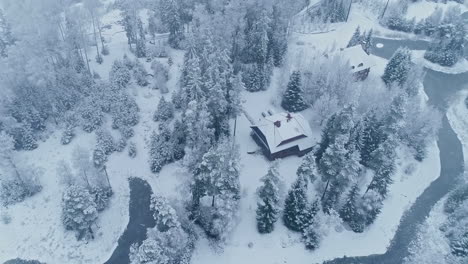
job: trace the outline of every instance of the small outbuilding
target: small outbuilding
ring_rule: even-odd
[[[351,72],[353,72],[358,80],[364,80],[368,77],[371,67],[375,66],[375,63],[369,54],[364,51],[361,45],[358,45],[341,50],[340,55],[344,61],[348,62],[351,68]]]
[[[252,131],[251,135],[258,145],[262,148],[265,155],[271,160],[292,155],[302,156],[312,150],[314,143],[310,126],[306,119],[300,113],[281,113],[273,114],[270,110],[268,114],[264,114],[257,124],[251,126]]]

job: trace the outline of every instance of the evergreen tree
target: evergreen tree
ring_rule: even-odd
[[[157,109],[153,116],[153,120],[157,122],[158,121],[166,121],[174,117],[174,107],[172,103],[173,102],[170,102],[166,101],[164,97],[162,97],[159,102]]]
[[[0,9],[0,57],[6,57],[7,55],[7,48],[12,45],[14,44],[14,39],[11,32],[11,27],[9,23],[7,21],[3,13],[2,9]]]
[[[279,193],[280,190],[278,185],[280,181],[278,169],[278,163],[273,163],[269,169],[267,174],[261,180],[263,185],[257,189],[257,192],[259,200],[257,203],[256,217],[257,221],[257,228],[260,233],[270,233],[274,230],[274,225],[278,218],[280,209],[279,208],[279,200],[280,202]]]
[[[385,127],[382,121],[378,116],[375,110],[372,110],[366,114],[362,122],[364,127],[360,137],[359,147],[361,160],[361,164],[370,168],[371,158],[372,160],[371,153],[378,148],[387,137],[387,134],[385,130]]]
[[[129,70],[120,60],[116,60],[113,64],[110,72],[109,73],[109,79],[115,89],[121,90],[127,86],[131,79],[131,74]]]
[[[96,203],[88,190],[82,187],[71,185],[65,192],[63,196],[62,210],[62,217],[64,225],[66,229],[76,231],[78,239],[93,237],[92,225],[96,221],[98,213]]]
[[[281,106],[286,110],[292,112],[298,112],[306,109],[308,106],[303,97],[303,93],[301,85],[301,76],[300,72],[296,71],[292,73],[286,90],[283,96]]]
[[[318,165],[320,161],[327,148],[334,143],[335,139],[340,135],[350,136],[352,130],[355,125],[354,120],[355,110],[354,106],[347,106],[340,111],[334,114],[328,119],[326,124],[322,132],[321,142],[319,143],[319,147],[315,154]]]
[[[293,184],[290,191],[289,191],[285,200],[285,204],[283,214],[283,221],[286,227],[293,231],[300,232],[303,230],[308,221],[307,217],[308,215],[307,183],[305,178],[299,176]]]
[[[271,19],[270,24],[270,30],[268,36],[269,42],[268,46],[270,55],[273,59],[274,65],[275,67],[279,67],[282,65],[284,56],[287,50],[287,38],[286,34],[287,28],[287,23],[285,20],[280,7],[278,5],[274,5],[272,9]]]
[[[160,8],[161,20],[165,26],[169,29],[169,44],[174,48],[180,48],[181,41],[184,39],[183,28],[183,21],[181,15],[179,1],[175,0],[160,0],[159,5]]]
[[[190,101],[183,120],[187,127],[187,149],[185,157],[185,162],[190,170],[194,171],[202,159],[203,155],[210,149],[214,141],[214,130],[212,127],[212,118],[207,109],[207,106],[201,101]]]
[[[296,174],[299,176],[309,180],[312,183],[317,179],[318,175],[317,166],[314,154],[311,152],[304,157],[301,164],[298,168]]]
[[[136,46],[135,53],[138,58],[146,57],[146,42],[145,33],[143,28],[143,24],[140,18],[138,18],[137,21],[137,33],[139,36],[136,40]]]
[[[359,187],[356,183],[351,189],[348,194],[345,203],[339,212],[341,219],[345,222],[347,222],[351,229],[355,232],[360,233],[364,231],[365,225],[365,221],[363,216],[357,206],[360,198]]]
[[[347,45],[347,48],[355,46],[361,44],[362,40],[361,31],[360,32],[360,27],[358,26],[352,36],[350,40]]]
[[[320,237],[316,229],[318,228],[314,225],[308,225],[304,230],[302,234],[302,239],[305,245],[306,249],[310,250],[314,250],[318,248],[320,241]]]
[[[411,54],[408,48],[399,48],[393,55],[386,66],[382,79],[389,88],[392,84],[396,84],[400,86],[404,84],[408,77],[408,74],[410,70],[412,62],[411,61]]]
[[[172,161],[173,154],[173,150],[171,144],[171,133],[167,125],[163,123],[159,130],[159,134],[153,133],[151,137],[150,144],[150,165],[152,173],[157,173],[161,171],[162,167]]]
[[[364,50],[367,54],[370,54],[372,49],[373,44],[372,40],[373,36],[373,31],[372,29],[364,36],[362,37],[364,38],[362,44],[361,44]]]
[[[360,174],[361,170],[359,154],[355,149],[353,145],[349,143],[349,136],[344,135],[340,135],[334,140],[336,141],[327,148],[319,164],[319,169],[321,173],[323,182],[325,182],[325,186],[322,195],[322,206],[324,211],[327,212],[336,205],[340,196],[343,191],[350,183],[355,182]]]
[[[181,226],[177,216],[176,212],[169,204],[168,200],[163,197],[159,196],[152,196],[151,201],[151,208],[153,212],[153,216],[156,222],[156,227],[159,231],[164,232],[172,228],[180,228]]]

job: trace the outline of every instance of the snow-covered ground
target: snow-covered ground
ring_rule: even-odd
[[[102,263],[109,257],[128,222],[128,203],[129,193],[127,179],[131,176],[141,177],[149,182],[155,192],[176,200],[184,199],[185,185],[187,174],[179,163],[167,165],[157,176],[151,173],[148,164],[147,140],[157,125],[151,118],[161,96],[158,90],[150,90],[150,87],[134,87],[130,88],[140,108],[141,119],[135,130],[135,135],[131,140],[136,143],[138,153],[136,159],[130,159],[125,152],[112,154],[107,165],[111,184],[114,189],[110,207],[99,214],[97,239],[88,242],[76,241],[74,233],[65,231],[61,221],[61,197],[64,187],[60,182],[55,170],[60,159],[70,161],[73,148],[79,146],[92,149],[95,142],[94,134],[79,133],[69,146],[62,146],[59,141],[61,132],[56,132],[35,151],[17,153],[17,160],[39,164],[45,168],[45,176],[41,179],[44,189],[38,194],[19,204],[0,209],[12,217],[11,224],[0,223],[0,235],[6,239],[0,239],[0,262],[17,257],[36,259],[49,263]],[[399,149],[398,169],[381,213],[374,224],[361,234],[345,230],[340,231],[332,230],[315,252],[306,251],[298,235],[289,231],[278,221],[275,231],[268,235],[260,235],[256,229],[255,216],[256,202],[255,191],[260,183],[259,179],[266,173],[269,163],[262,155],[246,153],[259,148],[250,137],[250,122],[242,115],[238,118],[236,140],[240,146],[242,166],[240,179],[242,188],[242,193],[239,223],[221,252],[212,248],[207,240],[202,237],[196,247],[192,264],[233,263],[251,263],[254,259],[257,264],[288,263],[311,263],[342,256],[366,255],[384,252],[395,232],[403,213],[433,180],[440,175],[439,151],[435,142],[430,145],[427,158],[421,163],[416,162],[405,149]],[[335,42],[337,47],[345,46],[358,24],[364,30],[379,27],[373,18],[359,12],[358,7],[352,11],[349,23],[339,25],[331,33],[314,35],[296,34],[291,35],[290,50],[302,56],[310,56],[314,50],[324,50]],[[119,18],[119,11],[112,11],[104,17],[103,24],[112,26],[103,32],[111,55],[105,56],[103,65],[91,64],[91,68],[100,74],[102,78],[107,78],[112,62],[126,54],[131,57],[123,28],[115,23]],[[266,109],[280,110],[275,99],[282,89],[280,71],[275,69],[272,85],[268,91],[244,94],[245,101],[244,108],[256,118]],[[301,159],[296,157],[281,159],[279,171],[287,187],[293,182]],[[169,91],[176,87],[184,54],[180,51],[170,51],[174,64],[170,69]],[[371,78],[382,75],[386,60],[373,56],[376,65],[371,72]],[[319,140],[319,127],[314,126],[315,141]],[[95,49],[89,48],[90,59],[94,60]],[[409,175],[404,172],[413,167]],[[252,247],[247,246],[252,241]]]

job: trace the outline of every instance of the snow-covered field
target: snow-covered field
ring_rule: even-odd
[[[17,160],[37,164],[46,170],[42,182],[44,189],[40,193],[21,203],[0,210],[13,218],[10,224],[0,223],[0,262],[17,257],[40,260],[49,263],[103,263],[116,247],[118,238],[128,223],[128,207],[129,193],[127,179],[132,176],[140,177],[148,181],[155,192],[175,200],[185,199],[184,191],[187,174],[178,163],[168,165],[157,175],[152,174],[149,169],[146,142],[152,132],[158,125],[151,119],[161,96],[159,92],[148,87],[132,87],[131,92],[135,97],[141,112],[140,122],[135,128],[135,135],[132,139],[136,144],[138,153],[136,159],[130,159],[125,152],[112,154],[107,164],[108,171],[114,192],[109,208],[100,213],[98,223],[99,228],[95,239],[86,243],[75,239],[74,233],[65,231],[60,217],[62,193],[64,189],[56,172],[57,163],[61,160],[70,161],[72,149],[76,146],[92,149],[95,142],[94,134],[79,133],[69,146],[60,145],[60,132],[54,133],[34,151],[17,153]],[[242,188],[242,193],[239,223],[227,242],[222,252],[211,247],[209,241],[202,237],[198,242],[192,264],[237,263],[250,263],[255,259],[256,264],[293,263],[306,263],[317,262],[345,255],[352,256],[384,253],[397,228],[402,215],[431,182],[439,176],[440,169],[439,152],[435,141],[430,146],[427,158],[420,164],[404,149],[399,149],[398,169],[381,213],[374,224],[361,234],[343,229],[331,230],[319,249],[313,252],[306,251],[299,235],[288,231],[279,220],[272,234],[262,235],[257,232],[255,221],[256,198],[255,191],[260,183],[259,179],[266,173],[269,163],[262,155],[246,153],[259,148],[250,137],[250,122],[242,115],[237,122],[236,142],[240,145],[242,168],[240,179]],[[292,34],[290,44],[290,51],[308,57],[315,50],[323,50],[334,45],[340,47],[345,46],[358,24],[364,31],[377,26],[372,17],[360,13],[358,9],[353,9],[349,23],[339,25],[331,33],[314,35]],[[115,23],[119,18],[119,12],[114,10],[104,17],[103,24],[113,26],[102,33],[108,42],[110,56],[105,56],[103,65],[92,63],[90,67],[106,79],[114,59],[121,59],[124,54],[131,56],[123,29]],[[268,91],[245,95],[244,108],[256,118],[267,109],[280,110],[275,99],[280,90],[281,75],[279,70],[275,70],[272,85]],[[287,187],[293,182],[301,159],[296,157],[281,159],[279,171]],[[170,71],[169,91],[176,87],[184,52],[171,50],[170,54],[174,61]],[[371,71],[371,79],[381,76],[387,60],[373,56],[377,66]],[[318,142],[320,128],[312,127]],[[468,131],[468,124],[463,120],[458,124]],[[95,50],[90,48],[90,57],[94,58]],[[452,109],[453,116],[462,114]],[[468,139],[468,132],[463,135]]]

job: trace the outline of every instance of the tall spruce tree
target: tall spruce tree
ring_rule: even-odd
[[[408,74],[411,68],[411,54],[409,48],[399,48],[393,55],[387,64],[382,78],[382,79],[389,88],[392,84],[396,84],[402,86],[408,78]]]
[[[319,175],[317,169],[316,161],[313,152],[309,152],[303,159],[301,164],[298,168],[296,174],[304,178],[309,180],[312,183],[317,179]]]
[[[355,46],[361,44],[362,38],[361,34],[360,27],[358,26],[352,36],[350,40],[347,45],[347,48]]]
[[[303,94],[301,80],[301,73],[298,71],[294,71],[290,77],[290,81],[289,82],[286,90],[283,96],[281,106],[286,110],[290,112],[298,112],[306,109],[308,106],[303,97]]]
[[[302,232],[304,228],[308,221],[308,210],[307,187],[307,183],[306,179],[299,175],[296,180],[293,184],[290,191],[289,191],[285,200],[285,204],[283,214],[283,221],[286,227],[294,231],[298,232]]]
[[[278,219],[280,208],[280,196],[279,198],[280,187],[279,185],[280,181],[278,169],[278,163],[273,163],[269,169],[268,172],[261,180],[263,184],[257,190],[259,200],[257,203],[256,217],[257,221],[257,228],[260,233],[269,233],[273,231],[275,223]]]

